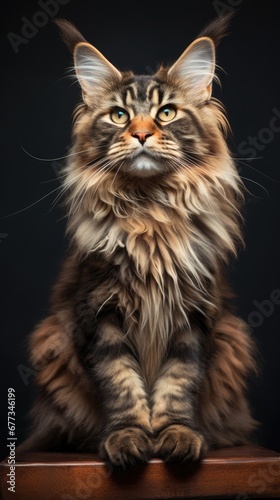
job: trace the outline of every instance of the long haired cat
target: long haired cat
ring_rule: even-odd
[[[82,92],[82,101],[75,110],[72,147],[65,170],[64,186],[69,249],[53,289],[50,314],[36,327],[30,338],[30,359],[36,371],[36,386],[38,390],[32,411],[32,431],[21,449],[49,450],[66,449],[95,452],[115,465],[125,465],[155,457],[168,461],[189,461],[201,459],[206,449],[248,443],[256,426],[248,401],[248,378],[255,370],[255,349],[244,322],[234,312],[231,289],[227,282],[227,266],[242,244],[242,207],[244,203],[244,188],[226,142],[228,124],[222,104],[210,95],[215,77],[215,49],[228,24],[228,18],[219,18],[209,24],[172,65],[160,67],[153,75],[139,75],[129,71],[121,72],[86,40],[69,21],[56,20],[64,39],[73,52],[75,73]]]

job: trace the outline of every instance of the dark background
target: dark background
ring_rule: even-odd
[[[280,338],[279,333],[280,301],[275,290],[280,290],[279,255],[279,230],[280,194],[279,149],[280,128],[279,25],[278,3],[250,0],[198,0],[191,2],[173,1],[164,6],[161,2],[116,2],[111,5],[104,1],[64,0],[64,5],[57,3],[57,16],[71,20],[89,41],[120,69],[132,69],[137,73],[150,73],[159,64],[174,61],[207,23],[222,11],[235,10],[229,34],[218,48],[217,62],[224,70],[219,72],[222,88],[214,86],[214,95],[225,103],[232,129],[229,143],[250,194],[247,201],[245,231],[246,247],[230,271],[239,314],[250,323],[259,348],[262,367],[261,376],[250,384],[249,396],[254,415],[261,423],[258,439],[260,444],[280,452],[280,362],[279,358]],[[67,75],[72,59],[49,15],[41,16],[43,0],[5,4],[6,13],[2,12],[1,91],[2,124],[1,145],[0,239],[1,289],[1,458],[7,455],[7,389],[12,386],[16,391],[16,433],[19,443],[26,434],[27,414],[33,398],[32,373],[28,364],[26,345],[28,336],[37,322],[47,314],[50,288],[56,277],[67,243],[64,236],[65,220],[63,210],[54,200],[60,192],[59,171],[64,161],[58,159],[66,154],[70,139],[73,109],[80,99],[80,89]],[[29,28],[27,43],[19,43],[16,53],[8,37],[11,33],[24,37],[22,16],[41,25],[37,32]]]

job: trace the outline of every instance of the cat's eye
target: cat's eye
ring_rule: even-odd
[[[129,115],[127,111],[121,108],[116,108],[111,112],[110,116],[112,121],[117,124],[125,124],[129,119]]]
[[[176,114],[176,110],[173,106],[169,105],[170,106],[164,106],[159,110],[157,114],[157,118],[162,121],[166,122],[170,121],[175,118]]]

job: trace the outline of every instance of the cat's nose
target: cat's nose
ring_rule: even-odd
[[[131,134],[133,137],[137,138],[142,145],[146,142],[147,138],[153,135],[154,134],[150,131],[142,130],[138,130],[140,131],[136,131]]]

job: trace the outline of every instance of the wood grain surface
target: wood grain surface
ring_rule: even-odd
[[[89,454],[51,453],[29,453],[16,456],[16,481],[15,493],[8,490],[7,477],[9,466],[6,459],[1,464],[1,477],[2,499],[25,500],[123,500],[182,499],[220,499],[233,498],[237,500],[248,500],[252,498],[280,498],[280,454],[258,446],[242,446],[209,452],[200,464],[167,465],[158,459],[153,459],[147,464],[134,466],[126,470],[114,468],[108,463],[101,461],[98,456]]]

